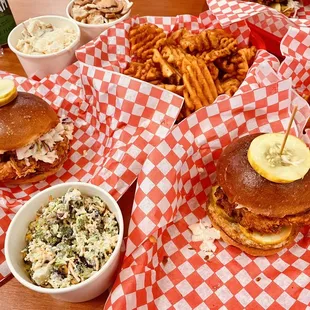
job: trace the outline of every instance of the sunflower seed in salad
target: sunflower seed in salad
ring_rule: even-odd
[[[56,199],[51,198],[48,204],[40,208],[37,213],[35,220],[29,224],[26,236],[26,246],[22,252],[27,271],[32,281],[39,286],[49,288],[64,288],[81,282],[89,278],[101,269],[108,260],[116,246],[119,236],[119,226],[114,214],[109,209],[104,201],[98,196],[89,196],[83,195],[78,189],[69,189],[65,195]]]

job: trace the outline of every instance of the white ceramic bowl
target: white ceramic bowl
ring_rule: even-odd
[[[50,16],[38,16],[31,19],[38,19],[44,22],[49,23],[56,27],[61,28],[66,27],[70,27],[76,31],[77,35],[76,40],[69,46],[67,48],[56,53],[43,55],[29,55],[21,52],[16,49],[17,41],[22,38],[21,32],[22,32],[24,28],[23,23],[16,26],[10,33],[8,39],[8,44],[11,50],[16,54],[22,65],[27,75],[31,78],[36,77],[40,79],[45,77],[50,74],[57,73],[61,71],[76,60],[75,55],[76,49],[80,47],[80,30],[78,26],[72,20],[65,17],[49,15]],[[27,24],[27,21],[23,22]]]
[[[71,0],[67,6],[66,11],[66,15],[74,22],[80,27],[81,35],[81,41],[82,45],[83,45],[96,38],[105,30],[126,19],[130,16],[130,14],[131,10],[130,10],[124,15],[122,17],[115,21],[103,24],[87,24],[79,22],[72,18],[71,13],[71,9],[73,5],[74,0]],[[126,0],[126,3],[130,1]]]
[[[70,182],[51,187],[41,192],[30,199],[17,213],[13,219],[8,229],[5,241],[5,255],[7,263],[12,273],[19,282],[30,289],[40,293],[46,293],[57,299],[70,302],[83,302],[95,298],[101,294],[112,284],[119,262],[121,246],[123,237],[124,227],[123,219],[121,211],[117,203],[109,193],[97,186],[91,184],[78,182]],[[50,194],[54,197],[59,197],[65,194],[68,189],[73,187],[80,190],[84,194],[92,196],[97,195],[105,201],[109,208],[115,215],[119,225],[119,239],[115,248],[111,256],[107,262],[97,273],[81,283],[65,288],[60,288],[56,289],[50,288],[44,288],[33,284],[25,270],[21,252],[26,245],[25,238],[29,223],[34,220],[37,210],[43,205],[48,203]]]

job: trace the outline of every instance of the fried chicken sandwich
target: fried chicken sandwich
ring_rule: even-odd
[[[237,247],[250,255],[259,256],[271,255],[286,247],[293,241],[301,226],[310,224],[310,150],[302,141],[295,137],[289,135],[283,152],[280,153],[281,142],[283,141],[284,134],[253,134],[241,138],[232,142],[223,152],[217,164],[217,186],[212,188],[208,210],[209,215],[214,227],[220,230],[222,239],[229,244]]]
[[[299,9],[301,5],[300,1],[290,0],[250,0],[251,2],[255,2],[264,5],[268,6],[287,16],[288,17],[295,17],[296,13]]]
[[[68,141],[72,139],[73,126],[72,122],[67,119],[60,119],[50,105],[42,99],[30,93],[18,92],[17,97],[7,104],[0,107],[0,183],[20,184],[37,182],[55,173],[60,169],[67,158],[70,146]]]

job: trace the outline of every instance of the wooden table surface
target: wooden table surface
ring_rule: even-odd
[[[106,293],[91,301],[77,304],[73,304],[57,301],[48,295],[36,293],[24,287],[13,278],[9,278],[0,287],[0,310],[24,309],[31,310],[45,310],[54,309],[65,310],[74,309],[78,310],[87,309],[102,309],[108,294]],[[205,0],[196,0],[192,1],[184,0],[159,0],[153,1],[137,0],[133,0],[134,4],[132,15],[138,15],[142,16],[146,15],[169,16],[173,16],[179,14],[188,14],[197,15],[206,9]],[[17,24],[31,17],[50,14],[65,15],[65,8],[69,0],[34,0],[30,1],[16,0],[8,0]],[[5,48],[3,57],[0,57],[0,70],[2,70],[20,75],[25,77],[25,73],[16,56],[7,48]],[[132,186],[128,192],[122,197],[119,203],[123,212],[126,228],[129,221],[135,186]]]

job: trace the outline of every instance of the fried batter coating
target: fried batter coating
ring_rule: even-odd
[[[161,28],[151,24],[132,26],[129,32],[130,52],[133,60],[124,71],[125,74],[144,80],[184,97],[184,104],[178,118],[178,122],[200,108],[212,104],[220,93],[231,96],[236,92],[247,73],[256,53],[256,47],[238,49],[237,42],[231,34],[222,29],[212,29],[204,30],[199,33],[192,33],[184,28],[174,31],[167,36]]]
[[[131,28],[129,32],[129,39],[131,46],[131,55],[143,60],[149,59],[153,57],[153,49],[158,48],[165,42],[166,34],[162,31],[164,30],[152,24],[145,24],[143,25],[136,25]]]
[[[223,38],[220,42],[219,49],[214,49],[209,52],[206,52],[202,53],[200,57],[206,62],[212,62],[219,58],[221,58],[229,56],[235,52],[237,51],[237,42],[235,39],[231,38]]]
[[[232,35],[224,30],[222,29],[211,29],[213,30],[208,30],[207,33],[209,40],[211,44],[212,49],[218,49],[223,48],[222,41],[224,42],[223,39],[228,39],[232,38]]]
[[[195,51],[201,52],[202,51],[211,49],[211,45],[208,38],[208,31],[206,30],[203,31],[198,34],[193,34],[186,30],[183,34],[182,38],[180,40],[180,46],[186,51],[192,52]]]
[[[128,64],[128,67],[124,70],[124,74],[146,81],[150,82],[156,80],[158,80],[162,78],[162,74],[160,68],[156,67],[154,62],[150,59],[149,59],[144,63],[132,62]]]
[[[53,163],[46,163],[40,160],[37,161],[31,158],[29,158],[27,162],[25,159],[19,160],[17,158],[16,152],[8,152],[4,155],[0,155],[0,181],[6,182],[8,180],[16,179],[28,176],[35,173],[43,173],[52,169],[57,166],[67,157],[68,151],[70,147],[69,141],[66,137],[64,140],[56,143],[54,149],[58,157]]]
[[[218,78],[219,74],[219,70],[215,65],[214,63],[208,63],[207,66],[209,70],[213,80],[216,80]]]
[[[163,57],[157,49],[154,49],[153,52],[153,59],[152,57],[153,62],[159,64],[161,69],[162,74],[164,78],[168,78],[171,82],[175,82],[177,86],[178,85],[180,84],[182,77],[182,76],[179,71],[170,65]]]
[[[181,96],[183,96],[183,92],[185,87],[184,85],[180,85],[166,84],[158,84],[159,87],[163,88],[172,92]]]
[[[188,54],[183,60],[181,71],[183,74],[183,79],[185,87],[188,93],[186,94],[185,101],[191,111],[194,107],[194,111],[197,110],[203,106],[206,106],[212,104],[218,95],[214,82],[206,64],[202,60]]]
[[[256,53],[256,48],[253,46],[249,48],[245,48],[238,50],[237,55],[235,55],[231,58],[231,62],[235,64],[237,68],[237,79],[240,81],[244,80],[245,77],[254,59],[254,57]]]
[[[217,200],[217,205],[221,207],[229,217],[232,217],[236,222],[245,227],[251,230],[255,230],[260,231],[266,233],[278,233],[282,226],[295,225],[310,225],[310,210],[306,211],[306,212],[294,215],[289,215],[282,218],[273,218],[255,214],[247,210],[246,208],[236,209],[236,205],[229,202],[227,197],[222,189],[218,187],[215,193]]]
[[[161,53],[164,59],[168,61],[167,62],[176,67],[181,67],[183,59],[186,55],[186,52],[180,48],[178,47],[167,45],[162,49]]]
[[[229,74],[234,74],[232,73],[236,72],[236,68],[234,63],[232,63],[230,58],[226,58],[228,59],[217,59],[215,62],[216,66],[222,71]]]
[[[232,96],[238,89],[241,83],[238,79],[234,78],[230,78],[220,83],[221,89],[222,89],[222,93],[224,93],[230,96]]]

